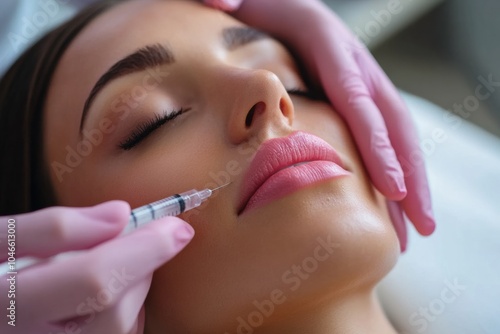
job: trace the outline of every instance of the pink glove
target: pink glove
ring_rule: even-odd
[[[134,334],[143,333],[144,321],[144,311],[143,304],[150,286],[153,271],[176,255],[195,235],[191,226],[178,218],[164,218],[123,237],[115,238],[123,229],[129,218],[130,208],[126,202],[113,201],[89,208],[50,208],[14,217],[0,217],[0,244],[4,245],[0,254],[0,263],[8,260],[7,249],[7,236],[14,231],[8,229],[10,219],[15,219],[15,256],[17,261],[24,256],[46,257],[70,250],[85,250],[71,257],[38,264],[19,270],[16,275],[8,274],[0,277],[0,307],[2,314],[0,333],[31,333]],[[15,327],[7,324],[14,319]],[[15,289],[15,296],[8,293]],[[4,316],[14,314],[16,318]],[[13,313],[12,300],[15,308]]]
[[[204,3],[215,8],[220,9],[226,11],[233,11],[237,9],[241,4],[244,0],[204,0]]]
[[[407,240],[406,224],[403,218],[403,210],[412,222],[419,233],[423,235],[430,235],[435,228],[427,179],[423,159],[415,129],[406,106],[394,86],[365,47],[333,12],[319,0],[246,0],[238,7],[242,1],[206,0],[206,3],[214,4],[225,10],[235,10],[234,16],[246,23],[268,32],[292,47],[301,57],[313,78],[322,84],[331,102],[348,123],[372,180],[377,189],[389,199],[388,206],[403,252],[406,248]]]

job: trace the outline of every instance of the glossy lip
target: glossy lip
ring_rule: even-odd
[[[332,178],[338,176],[342,176],[350,174],[345,169],[338,153],[325,141],[313,135],[303,132],[298,131],[293,133],[288,137],[271,139],[263,143],[257,152],[248,169],[243,179],[238,205],[238,216],[247,210],[251,201],[253,196],[266,184],[269,189],[270,178],[274,178],[281,177],[280,182],[285,183],[289,180],[293,181],[305,173],[314,173],[319,175],[316,179],[317,182],[324,178]],[[299,188],[309,185],[311,181],[303,181],[290,186],[285,185],[283,191],[278,191],[279,195],[272,197],[281,197]],[[302,163],[303,163],[292,170],[287,168]],[[329,172],[323,173],[319,169],[327,169]]]

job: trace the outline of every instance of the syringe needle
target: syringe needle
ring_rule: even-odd
[[[212,192],[227,186],[232,183],[232,181],[228,183],[221,186],[217,187],[213,189],[211,189]]]

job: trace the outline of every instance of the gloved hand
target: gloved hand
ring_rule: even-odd
[[[3,314],[0,324],[0,332],[6,334],[10,333],[37,334],[41,333],[122,334],[143,334],[144,322],[144,301],[148,292],[154,271],[181,251],[195,234],[191,226],[178,218],[164,218],[127,235],[116,238],[129,220],[130,208],[126,202],[113,201],[89,208],[71,208],[55,207],[12,217],[0,217],[0,243],[2,247],[0,262],[7,261],[8,218],[15,219],[15,253],[16,259],[26,256],[48,257],[65,251],[84,250],[71,257],[49,261],[19,270],[15,278],[15,297],[11,299],[7,293],[11,290],[12,274],[0,276],[0,308]],[[10,314],[11,300],[15,301],[15,327],[9,325],[5,313]]]
[[[366,48],[331,10],[319,0],[227,0],[204,0],[209,4],[228,11],[234,11],[233,15],[242,21],[269,33],[286,43],[300,55],[313,79],[321,83],[333,105],[346,121],[358,146],[373,183],[379,191],[389,199],[388,208],[399,239],[402,251],[406,248],[407,234],[403,211],[412,222],[419,233],[423,235],[430,235],[435,229],[429,190],[423,159],[415,129],[406,106],[394,86]]]

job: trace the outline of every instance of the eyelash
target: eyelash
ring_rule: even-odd
[[[165,124],[173,120],[191,109],[180,109],[175,111],[169,112],[164,112],[163,115],[157,115],[152,119],[138,126],[138,128],[126,139],[119,144],[119,148],[126,151],[130,150],[137,145],[146,138],[153,132]]]
[[[119,148],[126,151],[130,150],[137,145],[146,138],[152,133],[159,128],[164,125],[173,120],[184,113],[191,109],[181,109],[168,113],[166,112],[162,115],[157,115],[152,119],[138,126],[138,128],[126,139],[119,144]],[[307,98],[313,100],[317,100],[322,99],[320,95],[310,90],[305,90],[298,88],[287,89],[288,94]]]
[[[306,90],[298,88],[291,88],[293,89],[288,89],[287,92],[289,95],[293,95],[306,98],[311,100],[318,101],[326,101],[326,97],[320,92],[313,90],[306,89],[308,90]]]

